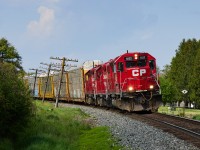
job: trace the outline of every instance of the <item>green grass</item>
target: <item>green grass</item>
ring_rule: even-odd
[[[18,140],[12,142],[8,139],[2,140],[0,142],[0,149],[10,150],[14,149],[25,150],[73,150],[79,150],[83,149],[88,150],[90,149],[95,150],[105,149],[106,150],[114,149],[118,149],[122,148],[116,144],[109,131],[107,127],[97,127],[91,128],[90,123],[89,125],[87,120],[90,117],[79,109],[69,108],[64,107],[62,108],[54,108],[54,105],[47,102],[43,103],[39,101],[35,101],[36,108],[36,112],[31,121],[28,128],[22,133],[20,133]]]
[[[193,119],[198,120],[200,120],[200,115],[197,115],[193,116]]]
[[[82,150],[113,150],[117,150],[121,148],[114,142],[114,141],[111,137],[109,133],[109,131],[107,127],[97,127],[87,131],[84,131],[84,134],[81,135],[78,143],[78,147]],[[73,149],[79,149],[77,148],[73,147],[75,148]]]
[[[200,111],[199,109],[195,109],[181,108],[177,108],[174,110],[170,110],[169,107],[165,106],[161,106],[158,110],[159,113],[162,113],[174,115],[181,116],[189,118],[194,118],[192,119],[200,120],[198,116],[200,116]]]

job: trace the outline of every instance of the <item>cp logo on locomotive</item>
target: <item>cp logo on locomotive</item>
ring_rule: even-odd
[[[132,70],[132,75],[135,76],[141,76],[146,73],[146,69],[139,69],[141,70],[138,69],[136,70]]]

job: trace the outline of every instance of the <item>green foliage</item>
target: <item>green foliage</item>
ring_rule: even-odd
[[[12,150],[13,148],[12,141],[11,143],[10,139],[8,139],[4,138],[6,139],[1,139],[0,142],[0,150]]]
[[[14,141],[17,136],[18,132],[21,132],[26,124],[27,124],[28,120],[32,113],[33,106],[32,104],[32,100],[30,96],[30,92],[29,91],[25,85],[22,79],[18,78],[16,67],[15,67],[11,64],[4,62],[5,63],[0,63],[0,133],[1,137],[0,138],[5,137],[12,138]]]
[[[174,102],[175,94],[175,90],[172,83],[170,82],[169,78],[165,77],[166,76],[162,76],[158,79],[160,79],[160,84],[162,91],[162,100],[164,104],[169,103],[170,103]]]
[[[173,100],[180,101],[190,102],[194,102],[197,104],[196,106],[200,104],[200,75],[199,77],[200,71],[200,42],[195,39],[190,39],[186,41],[185,38],[180,44],[179,48],[176,51],[176,55],[172,60],[171,65],[166,67],[167,72],[163,73],[166,75],[163,80],[168,80],[165,82],[169,82],[168,87],[169,88],[173,88],[174,97]],[[181,91],[183,90],[187,90],[189,92],[188,93],[184,95]],[[166,89],[165,86],[164,89]],[[169,91],[166,92],[169,93]]]
[[[200,105],[200,46],[197,51],[197,54],[196,55],[193,69],[192,76],[193,79],[191,80],[190,85],[192,88],[191,87],[191,92],[190,96],[191,100],[196,102],[196,103]]]
[[[22,59],[20,55],[18,53],[14,46],[12,46],[5,38],[1,38],[3,39],[0,39],[0,62],[6,62],[11,63],[19,70],[23,71],[23,67],[21,65]]]

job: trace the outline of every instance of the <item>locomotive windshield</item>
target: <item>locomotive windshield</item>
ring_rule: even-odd
[[[131,60],[129,56],[129,59],[126,58],[125,61],[126,59],[126,68],[138,67],[142,67],[146,66],[146,57],[144,56],[139,56],[139,59],[135,60]]]

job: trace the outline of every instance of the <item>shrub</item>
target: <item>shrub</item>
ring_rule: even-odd
[[[32,101],[29,90],[28,90],[23,81],[21,78],[19,78],[17,69],[12,64],[6,63],[0,63],[0,132],[1,138],[5,137],[10,138],[14,140],[16,137],[18,132],[20,132],[24,128],[28,121],[28,120],[32,113]]]

